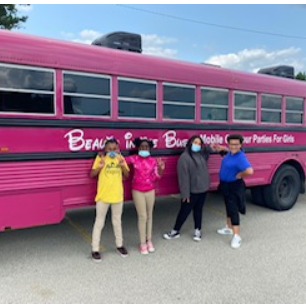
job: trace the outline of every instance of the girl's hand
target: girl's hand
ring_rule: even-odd
[[[237,179],[242,179],[242,176],[240,171],[236,176]]]
[[[165,168],[165,165],[164,160],[163,162],[161,158],[158,158],[157,160],[158,172],[163,172]]]
[[[105,163],[105,157],[103,156],[102,155],[101,160],[97,168],[98,169],[100,170],[104,167]]]
[[[118,162],[119,160],[119,164],[121,167],[125,166],[125,162],[123,157],[121,154],[117,156]]]

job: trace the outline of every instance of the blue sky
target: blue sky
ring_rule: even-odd
[[[299,4],[295,5],[264,4],[252,5],[218,4],[214,5],[208,4],[179,5],[175,4],[147,4],[85,4],[81,5],[73,4],[34,4],[27,8],[23,8],[21,13],[29,16],[28,20],[19,32],[83,43],[90,43],[100,35],[116,31],[124,31],[142,34],[144,53],[198,63],[210,63],[233,69],[256,72],[260,68],[283,64],[295,66],[295,72],[306,71],[306,5]]]

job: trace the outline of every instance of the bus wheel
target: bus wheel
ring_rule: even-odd
[[[289,165],[282,165],[276,172],[272,180],[271,184],[263,187],[263,193],[265,202],[268,207],[272,209],[280,211],[291,209],[296,202],[299,195],[301,183],[301,179],[299,174],[297,170],[293,167]]]
[[[266,207],[266,205],[263,193],[263,188],[262,186],[258,186],[256,187],[252,187],[251,190],[252,202],[257,205],[261,206]]]

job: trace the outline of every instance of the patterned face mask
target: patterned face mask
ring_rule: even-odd
[[[118,152],[112,151],[111,151],[107,153],[108,156],[112,158],[116,157],[117,153]]]

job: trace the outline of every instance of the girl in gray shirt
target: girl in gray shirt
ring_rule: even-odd
[[[194,234],[193,239],[200,242],[201,238],[202,212],[203,207],[210,184],[210,179],[207,166],[207,161],[211,152],[214,151],[220,151],[224,149],[224,147],[218,145],[214,146],[205,146],[202,139],[199,135],[194,135],[188,140],[185,151],[183,152],[178,161],[177,169],[179,185],[181,196],[181,207],[176,219],[175,225],[172,230],[164,235],[164,238],[169,240],[171,239],[180,237],[180,230],[190,213],[193,211],[194,225]]]

